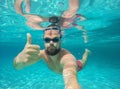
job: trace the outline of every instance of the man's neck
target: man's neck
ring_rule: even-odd
[[[53,60],[58,59],[60,54],[60,52],[55,55],[54,56],[50,55],[48,56]]]
[[[50,56],[54,56],[58,54],[60,52],[61,48],[57,50],[53,53],[55,54],[51,54],[48,50],[45,50],[46,54]]]
[[[55,61],[59,59],[60,55],[61,48],[60,51],[55,55],[49,55],[50,59],[53,61]]]

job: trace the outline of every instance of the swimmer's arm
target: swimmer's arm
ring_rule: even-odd
[[[23,0],[15,0],[15,2],[14,6],[16,10],[16,12],[22,15],[23,15],[22,6],[22,4]]]
[[[79,83],[78,84],[77,74],[76,61],[75,61],[73,57],[73,59],[69,59],[70,57],[69,56],[62,59],[62,61],[64,66],[63,67],[63,76],[66,88],[64,89],[70,89],[68,88],[73,89],[81,89]],[[66,60],[67,60],[67,61],[66,62]]]
[[[21,51],[14,60],[14,67],[17,69],[21,69],[25,67],[33,64],[37,62],[42,58],[43,58],[44,52],[44,50],[40,50],[40,46],[35,44],[32,44],[32,37],[30,33],[27,33],[27,39],[26,44],[23,50],[22,49],[22,53]]]
[[[90,50],[86,49],[85,50],[85,51],[83,55],[82,60],[80,60],[82,64],[83,67],[86,63],[89,55],[90,54]]]
[[[25,54],[23,54],[23,52],[20,53],[15,57],[13,65],[14,65],[15,69],[19,70],[24,68],[25,67],[29,66],[36,63],[40,60],[43,59],[42,54],[42,50],[39,54],[40,56],[38,58],[34,57],[36,58],[28,56],[27,57],[29,60],[24,59],[22,58],[27,58],[23,56],[25,56]]]

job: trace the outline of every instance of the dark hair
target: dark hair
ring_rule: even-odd
[[[63,20],[63,18],[61,17],[55,16],[53,16],[49,18],[49,22],[53,24],[61,25],[61,24]]]
[[[55,16],[53,16],[49,18],[49,22],[54,23],[60,22],[59,21],[59,17]]]

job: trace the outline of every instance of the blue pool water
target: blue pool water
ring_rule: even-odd
[[[81,70],[78,74],[78,79],[79,83],[82,87],[82,89],[120,89],[120,0],[81,0],[80,7],[78,13],[80,13],[87,17],[87,21],[81,22],[79,24],[84,26],[87,32],[88,38],[88,43],[84,43],[83,39],[83,35],[82,31],[78,30],[75,28],[70,28],[64,32],[64,35],[62,39],[63,40],[62,45],[63,48],[67,49],[75,55],[77,59],[81,58],[85,48],[87,48],[91,50],[91,54],[88,59],[88,61],[86,65],[83,70]],[[14,0],[0,0],[0,89],[56,89],[64,89],[64,82],[62,76],[51,71],[44,62],[45,61],[41,61],[33,65],[18,71],[14,69],[13,64],[14,57],[23,49],[26,41],[26,33],[28,32],[32,34],[32,43],[40,45],[43,50],[44,46],[42,38],[43,32],[41,31],[36,31],[32,29],[25,24],[25,19],[21,16],[16,13],[13,6],[14,2]],[[67,9],[68,4],[67,0],[32,0],[32,8],[31,13],[41,14],[43,16],[61,15],[62,11]]]

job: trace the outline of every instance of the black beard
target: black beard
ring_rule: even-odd
[[[57,49],[53,52],[51,52],[46,49],[45,52],[49,55],[53,56],[60,52],[61,49],[59,49],[61,48]]]

